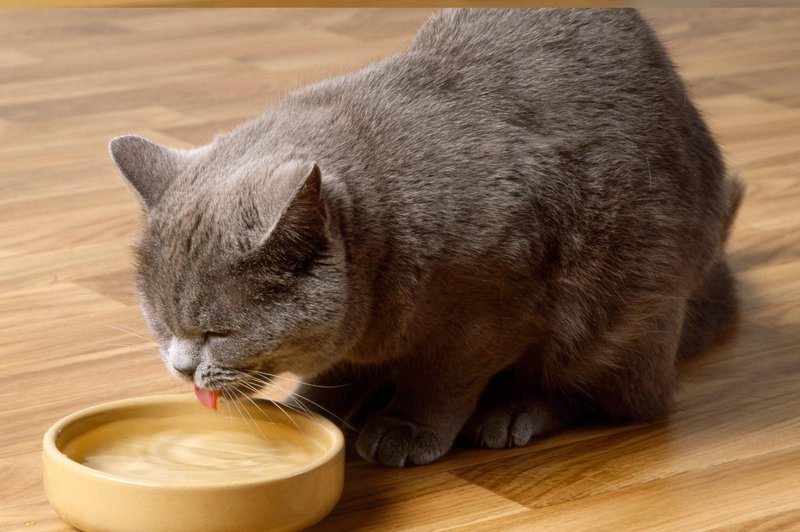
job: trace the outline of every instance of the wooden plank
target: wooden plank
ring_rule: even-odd
[[[117,134],[138,133],[175,146],[193,146],[253,115],[296,85],[355,68],[404,46],[431,10],[87,10],[5,10],[0,19],[0,405],[0,530],[69,530],[48,506],[41,487],[40,439],[49,424],[80,407],[124,397],[189,390],[165,373],[134,297],[130,245],[138,230],[141,210],[107,158],[107,141]],[[748,192],[728,247],[742,302],[740,319],[713,348],[685,363],[674,409],[659,422],[646,426],[584,425],[541,440],[526,448],[495,451],[458,447],[447,458],[425,467],[400,470],[372,467],[355,458],[349,459],[343,500],[318,530],[511,530],[640,529],[681,530],[720,527],[744,530],[796,529],[800,522],[800,202],[800,10],[647,9],[644,13],[665,42],[721,144],[731,168],[748,183]]]

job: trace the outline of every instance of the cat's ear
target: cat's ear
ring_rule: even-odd
[[[185,156],[184,152],[159,145],[141,137],[128,135],[115,138],[110,142],[109,147],[110,154],[120,173],[137,194],[146,209],[152,208],[158,201],[171,180],[176,174]]]
[[[328,206],[323,188],[320,168],[315,162],[310,163],[290,163],[278,169],[273,176],[273,181],[281,181],[285,184],[290,184],[282,212],[273,226],[263,238],[257,254],[273,263],[282,262],[290,269],[301,267],[311,257],[326,247],[328,240],[327,222],[328,218]]]
[[[327,219],[327,209],[326,200],[322,186],[321,170],[315,161],[308,163],[290,163],[280,168],[277,172],[284,175],[275,176],[279,179],[285,179],[294,185],[284,210],[278,221],[277,228],[284,224],[295,225],[324,224]]]

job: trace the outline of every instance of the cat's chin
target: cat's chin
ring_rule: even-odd
[[[298,380],[293,377],[288,377],[275,372],[251,368],[244,369],[227,369],[213,368],[206,374],[197,375],[195,379],[195,386],[206,389],[218,391],[223,398],[234,399],[242,397],[249,397],[260,394],[273,395],[283,395],[291,392]]]

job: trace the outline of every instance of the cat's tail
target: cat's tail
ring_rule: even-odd
[[[724,247],[744,194],[744,185],[738,178],[731,176],[725,180],[725,199],[727,207],[723,222],[719,257],[709,271],[704,282],[694,293],[688,302],[678,354],[680,358],[684,358],[702,350],[711,340],[715,333],[723,326],[737,316],[738,306],[735,279],[725,256]]]

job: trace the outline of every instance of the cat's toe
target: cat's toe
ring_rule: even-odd
[[[553,430],[556,425],[553,413],[536,402],[525,402],[498,406],[484,411],[478,412],[465,429],[464,434],[480,445],[495,449],[524,446],[530,442],[534,437]]]
[[[433,461],[445,454],[449,448],[449,444],[434,431],[407,420],[383,415],[380,415],[369,420],[364,427],[356,443],[356,449],[361,456],[369,462],[382,465],[397,467],[403,467],[407,465],[422,465]]]

